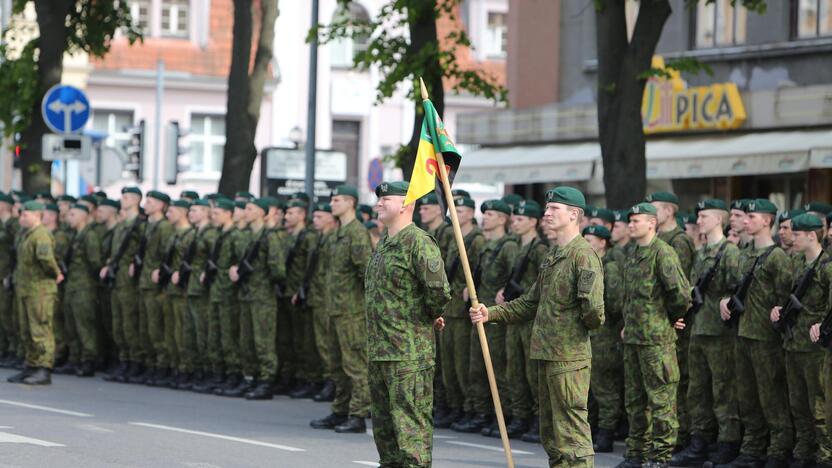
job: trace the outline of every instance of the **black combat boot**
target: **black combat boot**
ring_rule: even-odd
[[[348,419],[348,415],[339,415],[335,413],[331,413],[331,414],[323,418],[317,419],[310,422],[310,427],[317,429],[334,429],[335,427],[345,423]]]
[[[288,395],[295,387],[295,383],[293,379],[285,378],[280,378],[277,383],[273,387],[273,395]]]
[[[220,384],[216,386],[213,392],[216,395],[220,396],[224,396],[224,392],[231,389],[235,388],[239,385],[242,378],[240,374],[232,373],[227,375],[226,379]]]
[[[150,379],[145,384],[149,386],[160,387],[166,387],[169,383],[173,372],[170,368],[164,367],[166,368],[160,368],[156,374]]]
[[[306,382],[305,384],[295,389],[289,393],[289,396],[294,399],[304,399],[311,398],[315,396],[318,385],[312,382]]]
[[[517,417],[513,417],[510,424],[506,427],[507,436],[512,439],[516,439],[522,437],[522,435],[528,431],[530,426],[529,419]],[[492,432],[491,437],[499,437],[499,430],[496,435]]]
[[[91,361],[84,361],[76,371],[76,376],[81,377],[93,377],[95,374],[95,364]]]
[[[53,371],[54,374],[63,375],[70,375],[74,374],[77,370],[77,364],[67,361],[60,366],[55,368]]]
[[[789,468],[789,464],[785,458],[778,457],[772,456],[773,457],[768,457],[765,464],[765,468]]]
[[[614,431],[607,429],[599,428],[593,441],[593,447],[596,453],[608,453],[613,452],[614,438]]]
[[[740,454],[737,458],[725,464],[712,465],[717,468],[763,468],[767,462],[764,458],[745,454]],[[710,463],[705,464],[710,466]]]
[[[31,367],[27,367],[18,373],[11,376],[7,378],[7,382],[12,383],[23,383],[24,379],[28,377],[34,373],[36,369]]]
[[[334,429],[336,433],[366,433],[366,425],[365,418],[356,416],[350,416],[347,421],[342,424],[336,426]]]
[[[152,378],[154,374],[155,376],[156,370],[154,367],[145,367],[143,371],[137,375],[128,377],[128,382],[134,384],[145,384],[149,378]]]
[[[113,371],[113,372],[104,376],[103,380],[110,382],[117,382],[119,378],[123,378],[128,371],[129,365],[127,361],[121,361],[117,367]]]
[[[272,384],[267,381],[261,381],[248,392],[245,395],[245,399],[250,400],[269,400],[273,399],[273,391]]]
[[[673,455],[670,463],[674,466],[685,467],[697,467],[702,466],[705,462],[709,460],[708,445],[706,440],[700,436],[696,435],[692,435],[690,445],[685,448],[681,451]]]
[[[637,458],[629,457],[631,458],[626,458],[614,468],[642,468],[643,464],[642,460]]]
[[[434,423],[435,428],[448,428],[455,422],[461,419],[465,415],[460,408],[453,408],[442,418],[435,418]]]
[[[124,380],[120,380],[120,382],[127,383],[139,383],[141,377],[145,371],[145,367],[142,363],[138,362],[131,362],[129,372],[125,375]]]
[[[177,383],[175,388],[179,390],[190,390],[193,386],[194,378],[194,374],[190,372],[183,372],[181,380],[177,382]]]
[[[222,382],[221,376],[212,372],[207,375],[199,382],[195,382],[191,389],[194,393],[204,393],[202,394],[212,393],[217,386]]]
[[[643,464],[643,468],[667,468],[669,467],[669,463],[665,461],[648,461]]]
[[[313,400],[317,402],[330,402],[334,400],[335,390],[335,383],[331,380],[327,380],[317,394],[314,395]]]
[[[38,367],[34,373],[30,375],[23,379],[23,383],[27,385],[47,385],[51,384],[51,372],[48,368]]]
[[[469,420],[468,424],[459,426],[455,429],[457,432],[470,433],[475,433],[479,432],[484,428],[491,424],[491,415],[486,413],[480,413],[470,420]]]
[[[474,418],[474,414],[469,412],[464,412],[462,417],[451,423],[450,428],[455,431],[458,431],[458,428],[462,427],[470,423],[470,420]]]
[[[252,378],[247,377],[242,379],[236,387],[224,390],[222,394],[223,396],[239,398],[240,397],[244,397],[246,393],[247,393],[253,389],[254,381]]]
[[[714,465],[718,465],[727,464],[738,457],[740,444],[739,442],[718,442],[716,451],[711,453],[708,461]]]

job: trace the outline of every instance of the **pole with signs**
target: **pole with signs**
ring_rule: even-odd
[[[305,175],[305,192],[314,199],[316,139],[316,116],[317,96],[318,40],[317,32],[315,36],[310,42],[310,57],[308,91],[307,126],[307,131],[305,151],[306,162]],[[313,30],[318,26],[318,22],[319,0],[312,0],[311,23]]]

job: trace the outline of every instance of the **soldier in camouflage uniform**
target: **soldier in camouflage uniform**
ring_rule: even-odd
[[[623,399],[623,359],[620,333],[623,326],[621,303],[623,296],[621,270],[623,264],[609,254],[611,233],[604,225],[591,225],[581,232],[601,259],[604,269],[604,286],[605,320],[604,325],[590,333],[592,350],[591,393],[597,409],[597,432],[594,438],[593,446],[596,452],[612,452],[615,432],[624,413]]]
[[[307,293],[307,306],[311,312],[313,323],[316,347],[322,363],[322,376],[325,384],[313,398],[316,401],[333,401],[335,393],[335,385],[332,379],[333,374],[331,350],[335,345],[333,344],[334,336],[330,328],[329,317],[327,306],[327,295],[326,272],[330,261],[326,254],[330,248],[334,233],[338,226],[336,218],[332,215],[331,206],[327,203],[319,203],[314,207],[313,218],[313,225],[318,233],[318,240],[314,252],[309,257],[310,263],[306,267],[310,269],[311,279]]]
[[[482,304],[470,310],[472,322],[534,320],[530,346],[532,359],[539,360],[539,405],[541,438],[551,466],[594,466],[594,454],[591,441],[587,405],[591,367],[591,354],[589,332],[604,323],[603,272],[601,261],[584,238],[580,236],[580,225],[586,203],[582,193],[571,187],[561,186],[547,192],[544,221],[557,233],[558,249],[550,251],[542,265],[536,283],[520,298],[504,304],[489,308]]]
[[[816,414],[824,419],[824,423],[823,427],[826,431],[827,437],[829,437],[831,428],[828,421],[832,421],[832,348],[820,348],[824,350],[824,358],[821,381],[824,397],[824,404],[822,408],[816,408]],[[817,322],[812,325],[809,332],[810,340],[817,345],[823,345],[820,342],[821,328],[822,322]],[[819,468],[827,468],[832,467],[832,463],[820,461],[815,466]],[[829,313],[823,320],[830,320]]]
[[[822,249],[823,222],[814,214],[804,214],[792,218],[792,229],[794,233],[794,250],[804,256],[803,261],[794,261],[793,284],[797,285],[806,274],[810,279],[802,296],[797,298],[802,306],[788,331],[784,342],[789,401],[796,434],[796,442],[793,453],[794,460],[789,467],[806,467],[832,463],[832,447],[826,425],[820,423],[824,418],[822,411],[825,399],[822,380],[825,352],[810,341],[809,331],[812,325],[823,320],[829,308],[830,286],[832,279],[832,258]],[[782,319],[782,306],[775,306],[771,312],[771,320],[776,323]]]
[[[311,422],[312,427],[322,429],[334,429],[340,433],[366,433],[365,418],[369,416],[369,398],[366,338],[366,318],[364,308],[364,274],[372,251],[369,236],[366,229],[355,217],[355,205],[358,199],[358,190],[354,187],[341,185],[334,189],[331,202],[332,213],[340,220],[340,228],[336,231],[328,253],[327,284],[329,289],[327,306],[330,316],[330,326],[337,345],[332,348],[333,376],[336,387],[336,395],[332,405],[332,412],[329,416]]]
[[[50,202],[44,204],[42,219],[42,224],[51,234],[55,242],[55,249],[56,261],[65,276],[65,256],[75,232],[65,229],[60,222],[60,211],[58,205]],[[55,339],[55,357],[56,363],[60,363],[53,371],[59,374],[74,374],[76,369],[67,362],[69,345],[65,331],[65,327],[63,306],[64,284],[58,286],[57,301],[53,310],[53,322],[52,326]],[[46,193],[41,196],[45,198]]]
[[[52,327],[54,308],[56,304],[57,286],[64,278],[57,264],[55,254],[55,241],[41,222],[44,206],[38,202],[26,202],[23,206],[20,222],[25,231],[16,252],[18,262],[14,272],[15,295],[18,305],[20,335],[25,351],[25,370],[8,378],[8,382],[32,385],[42,385],[52,383],[50,375],[55,356],[55,340]]]
[[[18,335],[13,317],[13,291],[10,283],[8,286],[0,284],[0,366],[9,365],[16,355],[16,351],[18,344]],[[3,282],[7,278],[11,279],[14,254],[14,233],[12,229],[14,222],[12,215],[12,207],[14,200],[10,195],[0,192],[0,282]]]
[[[642,203],[630,209],[629,222],[630,237],[637,243],[636,250],[627,259],[622,269],[623,308],[624,326],[623,333],[625,372],[625,405],[629,422],[629,432],[625,461],[620,464],[620,468],[639,466],[644,463],[654,466],[667,466],[676,442],[678,424],[675,411],[679,371],[675,344],[677,336],[673,325],[683,326],[681,322],[690,304],[690,284],[673,248],[657,236],[657,209],[649,203]]]
[[[730,228],[739,236],[739,241],[738,246],[741,250],[745,248],[749,245],[751,239],[745,230],[745,221],[747,214],[745,210],[746,206],[749,201],[748,199],[733,200],[730,206],[729,219]]]
[[[832,212],[832,205],[822,202],[813,201],[804,205],[803,208],[805,212],[817,216],[823,224],[823,236],[821,239],[822,246],[827,253],[830,253],[832,246],[827,240],[827,236],[829,231],[828,227],[827,218]]]
[[[102,370],[118,363],[118,351],[114,339],[112,325],[112,306],[111,290],[109,286],[99,278],[98,287],[99,306],[97,312],[99,355],[98,365]],[[118,224],[118,214],[120,210],[120,202],[116,200],[105,199],[99,201],[99,206],[96,210],[97,231],[101,242],[100,247],[102,260],[108,258],[112,249],[112,240],[115,229]]]
[[[793,429],[789,412],[786,374],[781,337],[772,326],[770,319],[770,309],[784,303],[791,286],[791,263],[785,253],[774,242],[771,236],[771,230],[777,210],[775,205],[766,199],[756,199],[746,203],[745,233],[754,241],[742,251],[740,263],[742,273],[755,269],[744,302],[745,310],[739,316],[738,338],[735,349],[737,392],[740,417],[744,430],[739,457],[728,466],[761,466],[765,463],[772,468],[785,465],[793,443]],[[730,320],[732,313],[728,308],[729,298],[723,298],[720,302],[720,310],[723,320]]]
[[[733,294],[741,275],[739,267],[739,249],[725,238],[723,227],[728,218],[728,208],[724,201],[716,199],[700,201],[696,208],[699,230],[705,238],[705,243],[696,256],[693,269],[693,281],[697,286],[701,303],[694,303],[687,319],[693,323],[686,323],[691,330],[691,339],[689,347],[689,383],[687,396],[690,408],[691,426],[691,442],[686,448],[672,457],[671,464],[675,466],[700,466],[704,463],[723,464],[735,459],[739,450],[740,430],[733,355],[736,338],[736,331],[723,325],[719,310],[719,300],[727,295]],[[709,443],[715,439],[718,443],[718,451],[709,454]]]
[[[440,316],[444,305],[451,298],[440,251],[434,239],[412,223],[414,205],[403,206],[408,187],[408,182],[383,182],[375,189],[379,199],[375,209],[387,230],[369,264],[365,281],[365,297],[367,322],[370,387],[372,402],[373,434],[382,466],[430,467],[432,462],[432,423],[434,356],[434,323]]]

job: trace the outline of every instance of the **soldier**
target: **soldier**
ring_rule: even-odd
[[[12,229],[14,222],[12,215],[12,207],[15,200],[9,195],[0,191],[0,281],[4,282],[8,278],[8,285],[0,284],[0,366],[8,366],[16,355],[18,333],[14,325],[13,292],[11,288],[11,276],[13,272],[15,254],[14,249],[14,233]]]
[[[362,224],[372,220],[374,217],[374,213],[373,208],[369,205],[363,204],[359,204],[358,208],[358,212],[361,216],[360,222],[361,220]]]
[[[322,376],[324,384],[317,394],[312,398],[317,402],[332,401],[335,395],[335,385],[332,379],[333,374],[332,365],[332,352],[334,336],[330,328],[329,317],[327,309],[327,297],[326,272],[330,261],[326,254],[331,247],[330,243],[338,226],[336,218],[332,214],[331,206],[327,203],[319,203],[315,205],[313,216],[313,225],[318,234],[318,240],[314,251],[310,254],[307,268],[308,286],[306,303],[311,312],[313,323],[316,347],[322,363]],[[299,293],[297,301],[301,300]]]
[[[787,255],[772,241],[771,232],[777,210],[776,206],[767,199],[755,199],[746,204],[747,215],[744,221],[744,231],[753,241],[742,253],[740,263],[743,274],[753,270],[744,303],[744,311],[728,309],[730,298],[726,297],[719,302],[722,320],[734,322],[738,318],[739,325],[735,351],[737,390],[740,419],[745,430],[738,457],[727,466],[767,466],[774,468],[785,465],[793,440],[793,432],[787,400],[786,375],[781,338],[771,325],[770,312],[772,308],[783,303],[791,283],[791,265]]]
[[[66,290],[71,292],[64,297],[65,319],[65,329],[70,347],[68,363],[76,369],[76,375],[80,377],[90,377],[94,375],[98,350],[96,322],[97,296],[97,273],[101,268],[103,263],[101,258],[100,241],[89,220],[89,208],[83,204],[74,204],[68,212],[67,221],[76,234],[64,258],[67,271],[66,276]]]
[[[20,218],[21,227],[26,230],[17,248],[17,265],[14,272],[15,295],[18,305],[20,335],[25,351],[25,367],[23,371],[8,378],[8,382],[32,385],[46,385],[51,383],[51,371],[55,356],[55,344],[52,324],[53,320],[53,311],[56,304],[57,286],[65,279],[56,262],[54,240],[42,223],[44,204],[37,202],[26,202],[23,206]]]
[[[604,270],[604,285],[605,321],[603,326],[590,332],[592,351],[591,386],[590,391],[597,408],[597,432],[594,438],[593,448],[597,452],[612,452],[615,433],[624,415],[623,395],[624,383],[622,347],[620,334],[623,326],[621,303],[623,292],[621,288],[621,262],[609,255],[611,233],[604,225],[590,225],[582,231],[584,237],[601,259]]]
[[[725,238],[723,229],[728,217],[728,209],[724,201],[716,199],[700,201],[697,206],[698,230],[706,237],[706,242],[696,256],[693,269],[693,277],[696,286],[693,295],[693,305],[687,316],[692,320],[689,350],[689,383],[687,397],[690,406],[691,426],[691,442],[686,448],[672,457],[671,464],[675,466],[702,466],[706,461],[715,464],[724,464],[736,458],[739,448],[740,430],[733,359],[736,332],[723,325],[719,312],[719,300],[734,291],[740,275],[739,264],[739,249]],[[719,450],[709,455],[709,443],[716,438]]]
[[[365,296],[367,325],[370,386],[372,402],[373,434],[382,466],[430,467],[432,463],[432,425],[434,354],[434,324],[451,295],[440,252],[435,240],[412,223],[414,205],[403,206],[409,184],[405,182],[383,182],[376,187],[378,216],[387,229],[367,269]]]
[[[113,337],[110,287],[103,281],[98,281],[98,298],[99,296],[97,315],[99,355],[98,369],[107,369],[118,364],[118,351]],[[113,235],[118,222],[118,214],[120,210],[120,201],[104,198],[99,203],[96,213],[97,230],[100,234],[99,238],[101,242],[100,248],[102,260],[110,256]],[[111,371],[115,371],[114,367]]]
[[[571,187],[561,186],[547,192],[544,222],[557,232],[557,250],[550,251],[532,288],[516,300],[490,308],[482,304],[470,310],[471,322],[534,320],[530,346],[532,359],[539,359],[539,396],[540,434],[551,466],[594,466],[594,454],[591,442],[587,410],[591,362],[589,331],[598,327],[604,322],[603,273],[601,262],[585,239],[580,236],[580,228],[585,202],[583,193]]]
[[[696,214],[687,213],[683,218],[683,223],[686,234],[692,240],[694,247],[697,252],[701,249],[706,242],[705,236],[701,233],[697,223],[698,218]]]
[[[794,262],[792,294],[784,307],[776,306],[771,310],[771,320],[782,327],[781,331],[786,335],[784,342],[786,371],[790,406],[796,434],[796,442],[793,453],[794,460],[789,467],[809,467],[832,463],[832,447],[826,425],[817,423],[820,419],[818,413],[825,400],[822,380],[824,357],[823,349],[813,344],[809,335],[810,326],[823,320],[829,308],[830,281],[832,281],[832,259],[823,250],[821,243],[823,236],[823,222],[814,214],[802,214],[791,219],[795,251],[803,255],[803,260]],[[783,316],[784,308],[798,315]],[[779,324],[781,320],[789,322]]]
[[[832,205],[817,201],[808,203],[803,206],[804,211],[818,217],[823,222],[823,236],[821,240],[823,248],[829,253],[830,246],[826,241],[828,226],[826,219],[829,214],[832,214]]]
[[[620,210],[614,212],[615,221],[611,233],[611,241],[612,245],[610,249],[612,256],[618,259],[625,259],[635,249],[634,244],[630,238],[628,224],[628,210]]]
[[[53,202],[48,202],[43,205],[42,224],[50,233],[55,241],[55,248],[56,260],[62,273],[66,275],[66,268],[64,262],[64,258],[74,234],[71,230],[64,229],[60,221],[60,208]],[[63,297],[64,285],[58,287],[57,301],[53,310],[53,322],[52,326],[55,340],[55,354],[56,366],[53,371],[58,374],[74,374],[76,369],[67,362],[68,352],[69,347],[65,330],[63,306]],[[42,193],[40,198],[46,200],[51,198]]]
[[[678,426],[675,412],[679,371],[675,343],[678,338],[673,326],[683,327],[682,320],[690,304],[690,284],[673,248],[660,239],[657,234],[657,208],[650,203],[641,203],[630,209],[629,222],[630,237],[636,242],[637,248],[627,259],[621,272],[624,295],[623,305],[624,327],[622,334],[624,346],[625,378],[625,405],[629,422],[629,435],[626,442],[625,460],[618,468],[626,468],[648,464],[654,467],[667,466],[675,445]]]
[[[354,187],[342,185],[335,188],[330,202],[333,215],[339,218],[340,228],[336,232],[328,253],[329,263],[327,270],[328,301],[327,306],[330,316],[330,326],[337,345],[333,347],[333,377],[336,387],[336,395],[332,405],[332,412],[329,416],[310,422],[312,427],[320,429],[333,429],[340,433],[366,433],[365,418],[369,416],[369,395],[367,370],[366,319],[364,311],[364,273],[372,251],[368,232],[355,217],[359,191]]]
[[[821,410],[825,421],[824,427],[826,430],[827,437],[829,437],[830,427],[828,421],[832,421],[832,390],[832,348],[830,348],[828,343],[825,344],[821,342],[822,325],[828,325],[828,321],[832,319],[828,313],[823,322],[814,323],[811,327],[809,332],[810,340],[814,343],[822,346],[824,350],[824,359],[822,379],[824,398],[824,406]],[[819,468],[827,468],[832,467],[832,463],[820,461],[815,466]],[[820,412],[816,407],[816,415]]]
[[[198,200],[200,199],[199,195],[196,191],[190,190],[185,190],[180,192],[180,194],[179,198],[183,200],[185,200],[192,204]]]
[[[778,235],[780,243],[780,247],[787,253],[792,260],[799,260],[803,259],[803,254],[800,252],[794,252],[793,247],[792,218],[793,218],[806,212],[801,209],[794,209],[796,210],[784,211],[778,216]]]
[[[750,236],[745,231],[745,220],[747,216],[745,209],[746,206],[749,201],[748,199],[740,199],[732,201],[729,213],[729,222],[731,230],[735,231],[739,238],[738,245],[741,250],[748,246],[751,240]]]

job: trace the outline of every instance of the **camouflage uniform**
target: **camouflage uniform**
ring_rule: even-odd
[[[16,321],[13,317],[14,313],[13,300],[13,289],[7,289],[0,284],[0,356],[7,352],[16,353],[18,345],[18,331],[15,326]],[[12,259],[15,254],[15,242],[14,218],[10,218],[4,222],[0,222],[0,282],[12,273]]]
[[[200,281],[200,277],[204,271],[213,241],[218,234],[217,229],[209,225],[205,225],[197,230],[193,239],[186,252],[190,255],[190,271],[186,285],[188,316],[194,325],[195,349],[195,359],[194,366],[196,370],[210,371],[218,373],[223,369],[219,332],[218,317],[215,317],[209,305],[209,299],[207,290]]]
[[[58,293],[56,297],[56,303],[53,312],[53,331],[55,339],[55,353],[56,359],[60,360],[67,357],[70,346],[80,346],[78,342],[70,344],[65,328],[66,328],[64,309],[64,296],[65,284],[58,285]],[[74,236],[74,231],[67,229],[63,224],[51,232],[55,242],[55,248],[56,262],[60,264],[65,261],[65,257]]]
[[[367,269],[365,281],[365,297],[368,332],[369,382],[372,401],[373,433],[382,466],[431,466],[433,426],[431,416],[433,403],[434,343],[433,321],[439,316],[450,295],[440,251],[434,240],[412,223],[391,238],[385,235],[380,241]]]
[[[447,396],[443,381],[443,374],[441,365],[442,361],[442,335],[440,330],[434,330],[435,338],[435,369],[433,382],[434,398],[435,405],[438,407],[447,408],[448,406]],[[453,229],[450,224],[444,222],[436,229],[427,232],[433,237],[437,244],[443,259],[445,259],[451,245],[455,243]]]
[[[706,290],[702,292],[703,304],[693,319],[689,352],[689,383],[687,397],[690,408],[691,434],[709,441],[716,435],[719,443],[738,443],[740,439],[740,430],[733,355],[737,332],[725,326],[720,316],[719,303],[721,299],[732,294],[742,274],[739,269],[740,249],[725,238],[715,244],[707,244],[697,253],[693,269],[693,278],[696,282],[713,267],[720,249],[724,248],[719,265]]]
[[[679,372],[675,349],[676,333],[672,324],[685,315],[690,303],[690,284],[672,247],[657,237],[645,246],[639,246],[622,267],[624,334],[625,388],[625,407],[627,411],[630,431],[627,440],[626,458],[664,462],[669,461],[676,442],[678,424],[675,411]]]
[[[511,302],[491,308],[488,320],[523,321],[534,319],[530,348],[530,357],[539,361],[539,399],[540,435],[551,466],[594,466],[594,455],[588,420],[588,397],[591,368],[591,350],[589,331],[602,325],[604,321],[603,282],[603,269],[600,259],[583,237],[577,236],[566,245],[550,251],[542,265],[536,282],[523,296]]]
[[[174,226],[164,217],[157,221],[148,221],[144,234],[145,249],[138,281],[141,301],[140,308],[147,324],[146,331],[150,345],[149,356],[155,359],[148,359],[145,364],[150,367],[156,367],[162,369],[173,367],[172,356],[173,350],[168,349],[165,339],[165,308],[166,296],[157,284],[153,283],[151,276],[153,271],[160,267],[166,252],[165,246],[174,234]]]
[[[101,258],[100,241],[93,227],[88,224],[78,232],[73,240],[72,251],[72,256],[67,266],[67,274],[64,283],[65,290],[70,292],[64,299],[66,330],[69,346],[69,362],[76,364],[83,362],[94,362],[98,354],[98,343],[96,325],[96,320],[98,275],[103,263]]]
[[[313,266],[312,278],[307,295],[307,306],[311,311],[317,352],[321,358],[323,379],[331,379],[333,374],[331,352],[333,335],[330,329],[329,316],[327,309],[327,300],[326,273],[329,260],[326,254],[331,247],[330,243],[334,237],[332,232],[320,236],[315,247],[318,252],[317,259],[317,264]]]
[[[615,431],[624,413],[623,395],[624,385],[623,359],[620,333],[623,326],[622,305],[623,295],[621,270],[623,263],[610,256],[608,251],[602,259],[604,270],[604,282],[605,322],[603,326],[591,332],[592,358],[591,392],[596,402],[598,428],[609,431]]]
[[[20,336],[25,352],[25,364],[30,367],[52,369],[55,355],[55,338],[53,332],[53,312],[56,304],[57,288],[56,279],[60,273],[55,257],[55,240],[43,224],[24,232],[17,248],[17,266],[14,273],[15,297],[18,304],[18,319]]]
[[[763,265],[758,266],[745,300],[745,311],[739,318],[738,338],[735,349],[737,392],[741,421],[745,430],[741,446],[741,453],[762,458],[769,457],[787,458],[793,443],[793,428],[789,414],[787,382],[781,338],[770,322],[770,309],[784,302],[790,289],[792,274],[788,257],[782,249],[776,246]],[[741,252],[741,272],[749,270],[757,257],[764,254],[769,247],[755,248],[751,246]]]
[[[99,280],[97,289],[99,301],[98,300],[97,319],[99,356],[100,362],[106,365],[118,359],[118,351],[113,336],[112,319],[112,301],[110,288],[103,282]],[[106,224],[99,224],[105,228],[100,236],[100,246],[101,258],[105,259],[110,255],[113,235],[116,228],[108,229]]]
[[[172,328],[165,322],[165,330],[168,346],[172,346],[175,350],[176,360],[176,369],[181,373],[189,373],[193,371],[194,361],[199,358],[196,354],[194,323],[191,319],[187,308],[186,291],[184,287],[171,281],[163,286],[167,303],[168,301]],[[175,232],[168,240],[166,246],[168,265],[172,272],[178,272],[187,249],[196,234],[194,228],[189,225],[185,227],[175,227]]]
[[[226,374],[232,375],[241,374],[240,360],[238,303],[236,297],[236,286],[230,279],[228,275],[229,268],[236,263],[239,257],[235,256],[235,241],[240,232],[232,225],[229,229],[218,233],[211,243],[211,256],[217,267],[217,271],[209,287],[209,299],[212,317],[217,317],[219,330],[219,340],[221,348],[222,366]]]
[[[286,313],[282,314],[284,321],[280,323],[286,326],[285,339],[279,340],[293,352],[288,354],[294,358],[293,366],[289,366],[285,373],[281,373],[283,378],[295,377],[301,380],[309,382],[317,382],[321,380],[320,358],[317,354],[315,344],[312,318],[306,307],[291,304],[290,298],[297,293],[301,286],[306,273],[307,261],[311,251],[315,249],[317,244],[317,234],[310,226],[296,235],[292,234],[288,235],[286,242],[293,252],[291,265],[286,264],[286,279],[283,292],[288,296]],[[282,370],[286,363],[281,362]]]
[[[130,361],[136,363],[145,362],[139,338],[138,293],[135,280],[129,276],[129,267],[137,251],[145,226],[144,222],[137,216],[131,219],[120,222],[114,229],[109,260],[113,260],[116,253],[120,250],[122,243],[126,242],[123,254],[118,260],[118,264],[114,287],[111,291],[111,305],[113,337],[117,347],[119,360],[123,362]]]
[[[327,306],[330,317],[330,329],[334,336],[334,346],[331,351],[333,362],[333,377],[336,387],[336,395],[331,407],[334,414],[361,417],[368,417],[370,403],[369,399],[366,336],[366,318],[364,310],[364,282],[365,270],[372,251],[369,234],[364,226],[358,220],[354,220],[336,230],[328,252],[329,260],[326,283],[329,290]]]

